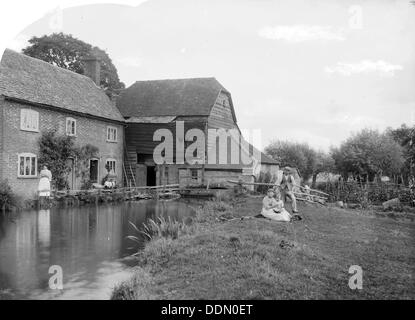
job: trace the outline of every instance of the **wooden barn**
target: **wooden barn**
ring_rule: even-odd
[[[232,161],[231,152],[232,136],[226,137],[226,145],[214,146],[215,142],[219,145],[220,136],[231,131],[223,131],[215,134],[212,129],[232,130],[240,134],[231,95],[215,78],[194,78],[186,79],[143,81],[138,81],[122,92],[117,101],[117,105],[127,124],[125,131],[126,157],[125,167],[128,182],[137,186],[147,186],[178,183],[183,186],[196,185],[226,185],[228,180],[240,180],[253,182],[259,175],[261,171],[268,171],[274,176],[278,171],[278,163],[261,152],[254,152],[254,148],[250,145],[242,147],[239,139],[237,143],[240,152],[238,161]],[[172,144],[165,143],[164,154],[172,154],[170,158],[161,163],[154,158],[155,150],[163,141],[156,138],[158,132],[168,132],[172,133]],[[180,152],[186,154],[187,148],[198,139],[191,135],[196,131],[204,134],[203,149],[193,150],[192,161],[186,161]],[[240,160],[243,153],[253,160],[247,165]],[[225,155],[220,153],[225,146]],[[214,157],[207,158],[213,151]],[[219,135],[212,138],[212,134]],[[164,137],[164,143],[168,139]]]

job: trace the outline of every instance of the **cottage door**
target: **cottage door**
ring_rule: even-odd
[[[98,181],[98,160],[96,159],[91,159],[90,162],[90,181],[93,183],[97,183]]]

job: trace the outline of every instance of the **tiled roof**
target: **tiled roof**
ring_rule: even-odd
[[[0,69],[0,94],[8,97],[39,104],[65,109],[71,111],[117,121],[123,121],[123,117],[107,96],[90,78],[50,64],[46,62],[6,49],[1,60]]]
[[[193,78],[189,79],[176,79],[166,80],[138,81],[122,92],[117,102],[117,106],[124,117],[157,116],[208,116],[221,90],[227,92],[225,88],[214,78]]]

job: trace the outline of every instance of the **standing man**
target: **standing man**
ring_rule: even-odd
[[[285,204],[287,196],[291,199],[293,212],[296,213],[298,212],[297,207],[296,200],[295,196],[293,192],[293,189],[295,185],[295,181],[293,176],[291,173],[291,168],[287,167],[283,168],[283,173],[282,180],[280,185],[282,200],[285,206]]]

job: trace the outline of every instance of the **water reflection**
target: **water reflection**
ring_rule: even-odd
[[[128,278],[132,271],[129,267],[134,262],[127,257],[136,251],[140,245],[126,238],[134,232],[128,221],[140,226],[150,217],[167,216],[180,220],[192,214],[190,207],[184,202],[143,201],[111,205],[23,212],[14,221],[5,217],[0,220],[0,298],[11,298],[48,299],[52,298],[73,299],[108,299],[112,287],[121,280]],[[58,265],[62,267],[64,290],[50,290],[48,283],[50,275],[48,272],[51,265]]]

